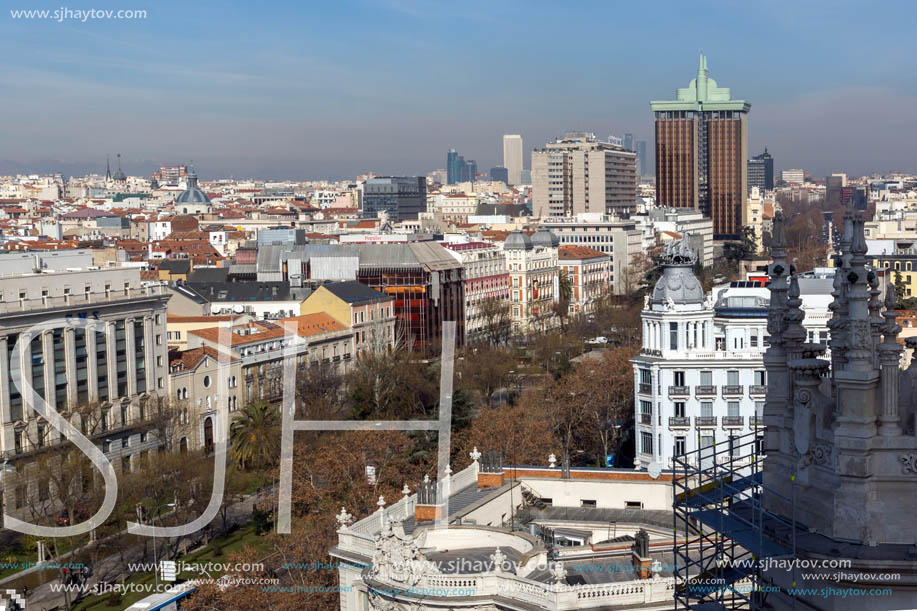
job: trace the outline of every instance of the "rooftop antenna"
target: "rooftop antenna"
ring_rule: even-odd
[[[110,164],[110,154],[106,154],[106,178],[107,180],[111,180]]]

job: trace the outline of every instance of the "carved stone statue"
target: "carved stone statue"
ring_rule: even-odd
[[[565,583],[567,572],[562,561],[557,561],[552,565],[551,570],[552,577],[553,577],[556,584],[561,584]]]

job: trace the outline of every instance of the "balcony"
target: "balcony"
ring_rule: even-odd
[[[652,425],[652,414],[641,414],[640,417],[640,423],[646,425]]]
[[[695,396],[699,397],[706,396],[713,396],[715,397],[717,393],[716,386],[710,385],[699,385],[695,387]]]
[[[744,424],[744,416],[724,416],[722,420],[723,427],[742,427]]]
[[[686,417],[669,417],[669,428],[690,428],[690,418]]]
[[[638,393],[650,395],[652,394],[652,385],[647,383],[640,383],[638,389]]]
[[[721,387],[723,396],[739,396],[743,395],[744,389],[744,385],[725,385]]]
[[[673,386],[668,386],[668,392],[670,396],[685,396],[689,395],[689,387],[685,386]]]
[[[716,426],[717,416],[701,416],[699,417],[695,417],[695,425],[699,428],[712,428]]]
[[[749,388],[749,395],[765,395],[766,393],[767,387],[763,385],[750,385]]]
[[[764,423],[763,416],[751,416],[748,423],[750,428],[763,427]]]

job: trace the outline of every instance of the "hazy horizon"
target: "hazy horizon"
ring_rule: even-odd
[[[669,99],[695,75],[699,50],[707,55],[711,77],[749,103],[749,157],[768,147],[778,170],[800,167],[818,177],[837,171],[859,176],[878,171],[916,171],[917,123],[911,110],[917,97],[917,79],[909,65],[917,46],[908,32],[917,8],[907,3],[884,3],[879,11],[863,4],[828,2],[741,5],[717,2],[647,6],[590,2],[563,7],[547,2],[441,5],[403,0],[301,6],[284,1],[254,7],[239,3],[128,5],[102,1],[90,8],[147,10],[147,19],[67,21],[15,18],[5,11],[0,46],[8,60],[0,70],[9,86],[0,105],[7,120],[0,127],[0,174],[59,171],[72,175],[104,171],[106,154],[121,153],[125,172],[145,176],[162,164],[194,162],[202,178],[347,179],[368,171],[384,174],[425,174],[445,166],[446,152],[453,147],[485,172],[502,162],[502,134],[522,134],[527,168],[532,150],[568,130],[593,131],[602,139],[632,131],[653,153],[651,99]],[[45,2],[10,9],[61,9]]]

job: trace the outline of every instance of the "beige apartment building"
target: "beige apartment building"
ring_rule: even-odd
[[[532,154],[533,210],[534,217],[560,216],[584,213],[627,214],[636,208],[636,153],[612,144],[598,141],[594,133],[580,132],[568,132],[561,138],[549,143],[542,149],[536,149]]]

